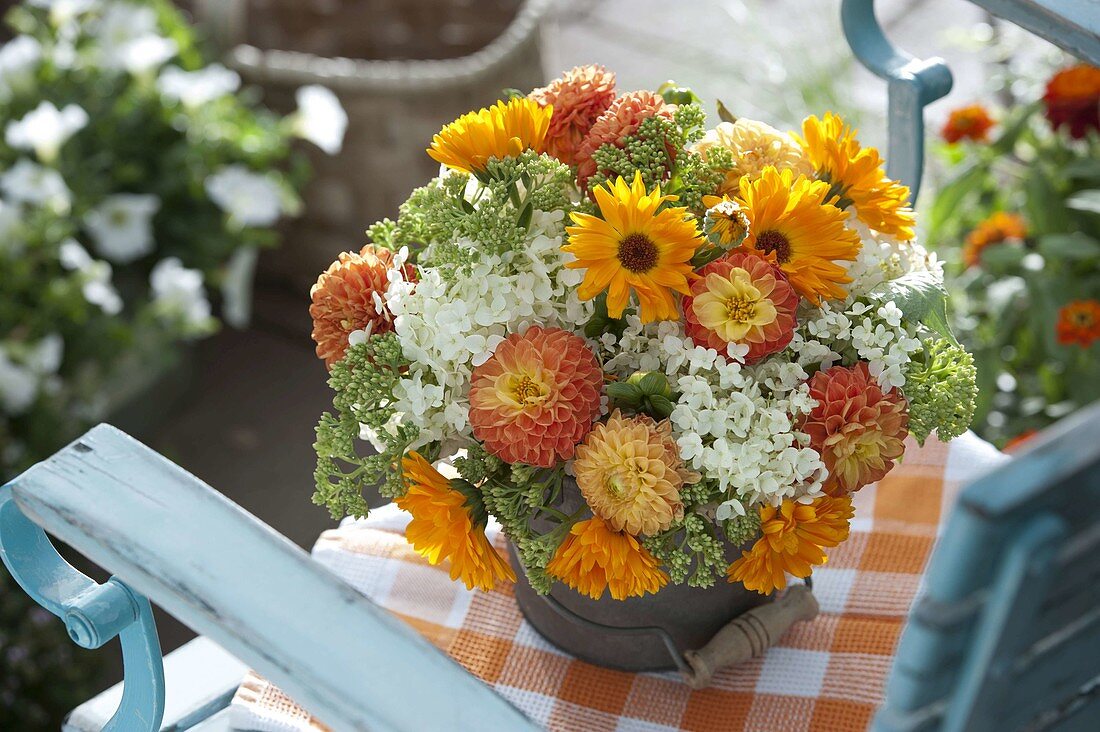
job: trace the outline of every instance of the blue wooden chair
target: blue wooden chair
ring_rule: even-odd
[[[118,636],[123,650],[125,682],[75,711],[65,726],[73,732],[101,728],[128,732],[229,729],[226,706],[246,667],[255,669],[337,730],[528,730],[536,727],[513,706],[262,523],[194,477],[116,429],[103,424],[0,489],[0,557],[24,590],[64,622],[75,644],[94,650]],[[1100,538],[1100,412],[1099,406],[1059,425],[1009,465],[968,487],[933,559],[927,589],[901,642],[886,704],[874,721],[877,730],[1100,729],[1100,618],[1096,545]],[[858,58],[889,83],[891,174],[918,189],[923,158],[923,107],[949,91],[951,76],[940,60],[915,60],[891,46],[873,16],[873,0],[843,0],[844,30]],[[976,0],[974,1],[1100,64],[1100,0]],[[162,661],[148,597],[202,635]],[[78,572],[57,555],[48,532],[116,575],[101,586]]]

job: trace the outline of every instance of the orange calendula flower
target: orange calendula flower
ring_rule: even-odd
[[[597,425],[578,449],[574,467],[576,481],[588,504],[596,515],[606,520],[612,529],[634,535],[651,535],[669,528],[673,522],[683,517],[684,507],[679,493],[682,486],[699,481],[700,476],[684,466],[668,421],[657,422],[645,415],[623,417],[617,409],[605,424]]]
[[[359,253],[345,252],[322,273],[309,292],[312,301],[309,311],[313,321],[312,337],[316,343],[316,353],[330,367],[345,356],[350,333],[363,329],[370,335],[393,331],[392,317],[384,307],[379,309],[378,304],[387,287],[387,272],[393,265],[393,253],[386,249],[368,244]],[[410,265],[405,265],[403,269],[406,280],[414,279],[415,269]]]
[[[395,500],[397,506],[413,515],[406,531],[406,537],[416,551],[434,565],[446,559],[451,563],[450,578],[461,580],[468,589],[479,588],[490,591],[498,580],[516,581],[514,571],[492,546],[484,533],[487,517],[478,489],[463,481],[450,482],[418,453],[410,452],[402,461],[407,488],[405,495]]]
[[[716,350],[730,359],[727,352],[729,344],[745,344],[750,348],[744,359],[748,364],[786,348],[793,336],[799,297],[781,270],[757,254],[744,251],[735,251],[699,270],[699,278],[692,283],[692,295],[683,300],[686,334],[698,345]]]
[[[1002,212],[995,212],[968,234],[962,252],[963,259],[967,267],[972,267],[980,265],[982,252],[989,246],[1006,242],[1019,242],[1026,238],[1028,232],[1026,224],[1021,216],[1017,214]]]
[[[729,566],[727,576],[730,582],[741,582],[748,589],[767,594],[786,587],[786,575],[804,578],[811,574],[813,566],[825,564],[827,557],[821,549],[837,546],[848,538],[850,521],[853,514],[850,497],[821,496],[808,505],[786,498],[779,507],[763,506],[760,511],[762,536],[751,548]]]
[[[571,165],[576,164],[576,155],[581,143],[599,116],[611,106],[615,99],[615,74],[600,65],[577,66],[545,87],[535,89],[529,96],[544,107],[552,105],[553,111],[546,139],[546,152],[564,163]]]
[[[743,245],[748,249],[755,250],[779,267],[799,294],[816,304],[823,299],[844,299],[848,294],[841,285],[852,281],[838,261],[854,261],[860,251],[861,243],[859,236],[845,226],[846,214],[828,202],[829,184],[769,166],[756,179],[741,178],[740,198],[750,223],[748,236]]]
[[[620,600],[657,592],[668,583],[668,576],[660,567],[658,562],[639,542],[634,536],[612,530],[604,520],[597,516],[573,525],[569,533],[559,546],[546,568],[547,574],[597,601],[608,588],[613,599]]]
[[[984,143],[988,138],[988,133],[996,124],[987,110],[982,104],[974,104],[955,109],[950,114],[941,131],[941,135],[946,142],[953,144],[965,139]]]
[[[840,117],[828,112],[822,120],[813,115],[804,120],[801,144],[819,178],[830,185],[830,198],[836,206],[842,209],[852,207],[861,221],[873,230],[907,241],[915,238],[915,216],[909,204],[909,188],[887,178],[879,152],[874,148],[862,148],[856,137],[856,132],[847,126]]]
[[[434,160],[451,168],[469,173],[484,170],[488,161],[493,158],[500,159],[517,156],[528,148],[542,153],[553,110],[550,106],[543,107],[530,98],[515,98],[506,102],[501,100],[491,107],[468,113],[444,127],[434,138],[428,153]]]
[[[565,267],[586,269],[578,294],[582,300],[590,300],[607,290],[607,311],[612,319],[621,317],[633,291],[640,304],[640,317],[643,322],[678,319],[679,315],[673,293],[690,294],[689,279],[694,277],[690,260],[704,241],[694,221],[683,207],[661,207],[664,203],[677,200],[675,196],[663,196],[659,185],[647,192],[640,173],[636,173],[631,185],[621,178],[593,190],[600,212],[600,217],[579,213],[570,214],[575,225],[567,227],[568,243],[561,248],[577,257]]]
[[[1054,129],[1066,128],[1071,136],[1079,139],[1085,137],[1088,131],[1100,129],[1100,68],[1085,64],[1079,64],[1057,72],[1048,82],[1043,98],[1047,118]]]
[[[507,462],[549,468],[573,456],[576,445],[587,435],[600,411],[603,373],[594,354],[582,338],[561,329],[532,326],[522,334],[511,334],[497,346],[491,358],[472,372],[469,418],[475,437],[484,443],[486,450]]]
[[[861,361],[851,367],[835,366],[814,374],[809,383],[810,397],[819,402],[800,428],[809,435],[811,447],[819,453],[829,472],[824,490],[833,495],[847,495],[885,476],[904,452],[904,441],[908,433],[907,401],[896,388],[884,391],[870,374],[867,363]]]
[[[598,171],[596,163],[591,156],[604,144],[611,144],[619,147],[623,146],[625,138],[635,133],[644,120],[654,116],[662,116],[671,119],[677,106],[665,103],[662,97],[648,91],[636,91],[627,93],[616,99],[606,111],[599,116],[578,148],[574,160],[578,167],[578,183],[582,189],[587,189],[589,178]],[[677,151],[669,149],[670,163]]]
[[[1100,338],[1100,301],[1093,299],[1084,299],[1070,302],[1060,309],[1057,326],[1057,337],[1059,342],[1066,345],[1076,344],[1083,348],[1087,348]]]

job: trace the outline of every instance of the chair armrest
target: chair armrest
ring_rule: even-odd
[[[519,711],[410,629],[318,564],[295,545],[190,474],[112,426],[100,425],[50,458],[28,470],[5,488],[20,511],[38,526],[67,543],[199,633],[206,636],[277,685],[336,730],[536,729]]]

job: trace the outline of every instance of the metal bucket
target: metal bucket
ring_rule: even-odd
[[[771,602],[771,598],[720,579],[714,586],[704,589],[670,583],[657,593],[619,601],[606,593],[597,601],[556,582],[549,595],[539,595],[531,587],[513,546],[509,545],[510,561],[517,574],[515,597],[523,615],[541,636],[567,653],[597,665],[627,671],[679,670],[687,674],[693,673],[683,654],[704,647],[732,620],[748,611]],[[567,514],[574,512],[584,501],[574,482],[568,479],[560,508]],[[730,562],[740,554],[740,547],[727,546],[726,556]],[[539,531],[550,530],[551,526],[536,520],[532,525]]]

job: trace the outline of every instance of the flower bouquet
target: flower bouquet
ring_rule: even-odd
[[[502,525],[527,583],[535,590],[618,600],[729,582],[765,596],[808,574],[848,535],[853,493],[886,475],[905,452],[905,437],[950,439],[968,428],[974,406],[975,374],[971,359],[947,330],[941,264],[915,241],[907,188],[886,178],[878,151],[860,145],[853,130],[834,114],[807,118],[798,133],[781,132],[762,122],[734,118],[719,103],[720,125],[707,130],[702,102],[685,87],[617,94],[614,75],[599,66],[576,68],[547,86],[463,116],[436,134],[427,153],[442,165],[439,177],[412,193],[396,217],[371,226],[368,245],[335,261],[312,288],[313,334],[335,390],[334,411],[323,415],[317,429],[316,501],[337,516],[367,514],[364,492],[376,485],[411,515],[406,538],[433,563],[448,561],[452,578],[485,590],[518,577],[484,536],[489,516]]]
[[[971,348],[979,366],[981,384],[974,429],[991,442],[1012,445],[1100,397],[1100,204],[1100,71],[1083,63],[1057,69],[1039,88],[998,110],[977,103],[953,111],[941,133],[946,143],[939,151],[948,164],[948,174],[930,210],[929,239],[946,255],[955,275],[959,306],[955,320],[960,338]],[[1029,86],[1027,77],[1008,76],[1005,93]]]

